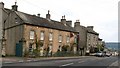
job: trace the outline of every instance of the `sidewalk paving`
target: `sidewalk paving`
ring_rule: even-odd
[[[38,61],[49,60],[62,59],[67,59],[78,58],[89,57],[87,56],[75,56],[73,57],[46,57],[34,58],[20,57],[4,57],[0,58],[0,61],[4,64],[11,63],[15,63],[28,62],[33,62]]]

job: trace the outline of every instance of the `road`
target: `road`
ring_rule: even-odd
[[[82,66],[86,67],[84,66],[89,67],[91,66],[98,67],[104,66],[101,68],[106,67],[108,67],[109,66],[115,62],[118,62],[118,57],[92,57],[94,56],[90,57],[78,58],[69,59],[65,59],[59,60],[60,59],[56,60],[48,60],[33,62],[21,63],[7,64],[3,64],[3,68],[6,66],[24,66],[22,67],[27,66],[35,66],[31,68],[37,67],[39,68],[46,67],[44,68],[48,67],[54,68],[53,67],[65,68],[63,67],[67,68],[66,67],[71,68],[82,67]],[[115,65],[118,66],[118,63]]]

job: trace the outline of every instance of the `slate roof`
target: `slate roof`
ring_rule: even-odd
[[[99,33],[98,33],[93,30],[87,28],[87,32],[90,33],[97,35],[99,35]]]
[[[85,29],[88,33],[96,34],[94,35],[99,35],[99,33],[98,33],[93,30],[87,28],[87,27],[81,25],[79,26],[83,28],[81,29]]]
[[[66,26],[62,23],[58,21],[52,20],[48,20],[45,18],[40,17],[33,15],[32,15],[18,11],[15,11],[16,14],[23,20],[23,24],[26,24],[36,26],[49,28],[54,29],[65,31],[72,32],[77,32],[75,29],[67,24],[67,26]],[[13,10],[7,9],[5,9],[9,12]]]

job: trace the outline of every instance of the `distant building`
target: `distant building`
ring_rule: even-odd
[[[93,26],[87,26],[87,52],[94,53],[96,48],[97,48],[98,40],[99,34],[93,30]]]
[[[80,32],[79,33],[78,37],[79,35],[78,43],[78,47],[80,55],[85,55],[89,53],[94,53],[98,46],[96,45],[100,44],[104,44],[103,43],[100,39],[99,41],[99,34],[93,30],[93,26],[87,26],[87,27],[80,25],[80,24],[79,20],[77,20],[74,25],[74,29],[75,27],[76,31]]]
[[[51,16],[49,12],[49,10],[47,14],[46,13],[46,18],[41,18],[39,13],[38,16],[34,15],[32,15],[18,11],[18,6],[16,4],[12,6],[12,9],[10,9],[4,8],[4,4],[2,3],[0,3],[0,24],[3,24],[5,25],[5,33],[6,45],[4,46],[5,50],[5,52],[7,55],[11,55],[22,54],[22,56],[26,54],[26,53],[30,53],[34,51],[35,50],[39,42],[40,46],[39,44],[40,55],[43,56],[44,54],[44,49],[45,51],[48,47],[49,48],[49,52],[50,54],[54,54],[59,50],[61,51],[62,46],[67,46],[65,45],[72,46],[74,52],[76,52],[77,47],[78,46],[73,44],[76,43],[77,34],[78,32],[72,27],[71,26],[72,21],[66,21],[65,16],[63,16],[60,22],[53,20],[50,18]],[[4,23],[3,22],[6,18],[6,22]],[[22,47],[18,47],[21,45],[22,45]],[[21,49],[21,52],[18,50]],[[2,29],[2,28],[0,29],[1,31]],[[1,39],[1,35],[0,37]],[[1,25],[0,26],[2,27]]]

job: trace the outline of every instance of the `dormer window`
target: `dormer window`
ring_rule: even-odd
[[[15,18],[15,23],[18,23],[18,18]]]

